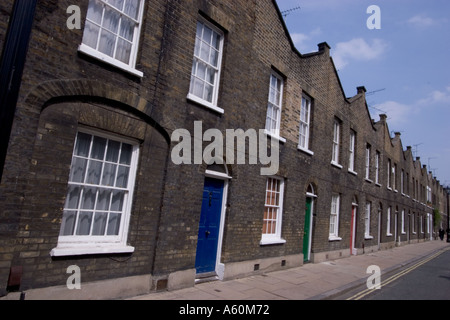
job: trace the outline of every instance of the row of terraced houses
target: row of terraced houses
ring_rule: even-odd
[[[365,98],[366,88],[358,86],[353,97],[345,97],[327,42],[319,43],[317,52],[300,53],[293,44],[275,0],[82,0],[74,7],[71,0],[5,0],[0,3],[1,96],[0,273],[0,296],[23,291],[27,298],[111,298],[192,286],[203,279],[223,280],[361,254],[435,239],[438,227],[447,219],[446,190],[402,141],[399,132],[391,137],[386,115],[372,120]],[[192,134],[192,155],[199,147],[206,151],[212,140],[206,138],[209,128],[225,134],[228,129],[263,130],[269,153],[278,151],[276,174],[261,175],[262,162],[250,162],[249,147],[233,151],[247,152],[245,164],[225,158],[226,152],[216,152],[215,162],[173,162],[173,155],[184,156],[190,152],[189,146],[180,152],[180,130]],[[74,270],[81,276],[81,290],[69,290],[67,285]],[[77,28],[77,13],[81,19]]]

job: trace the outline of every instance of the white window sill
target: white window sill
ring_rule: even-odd
[[[336,167],[340,169],[341,169],[344,167],[338,163],[334,161],[331,161],[331,164]]]
[[[379,183],[375,183],[376,186],[380,187],[383,186]]]
[[[115,253],[113,254],[124,253],[130,253],[134,252],[135,248],[131,246],[122,245],[118,244],[114,245],[93,245],[88,246],[88,245],[84,246],[80,245],[81,246],[68,246],[64,247],[64,246],[53,248],[50,253],[50,256],[56,257],[63,256],[76,256],[80,255],[103,254],[110,254]]]
[[[286,141],[286,139],[281,137],[282,136],[277,135],[272,133],[266,129],[264,130],[264,134],[265,134],[283,143],[287,142]]]
[[[97,59],[114,66],[133,75],[143,78],[143,72],[139,71],[120,61],[106,55],[84,44],[81,44],[78,49],[78,51],[83,53],[89,56]]]
[[[308,149],[306,149],[298,145],[297,148],[299,150],[308,154],[312,156],[314,155],[314,152]]]
[[[261,239],[260,241],[260,245],[267,245],[282,244],[286,243],[286,240],[281,238],[273,238],[271,239]]]
[[[224,109],[221,108],[213,104],[194,95],[190,93],[189,93],[187,97],[187,99],[191,101],[199,104],[220,114],[224,114]]]
[[[373,236],[369,235],[365,235],[365,239],[368,240],[370,240],[374,238]]]
[[[350,169],[348,169],[348,172],[353,175],[357,176],[358,174],[358,173]]]
[[[394,235],[392,233],[388,233],[387,232],[386,236],[390,237]]]
[[[371,179],[367,178],[365,178],[365,181],[369,183],[373,183],[373,181]]]
[[[330,235],[328,240],[331,241],[341,241],[342,239],[342,238],[337,236],[331,235]]]

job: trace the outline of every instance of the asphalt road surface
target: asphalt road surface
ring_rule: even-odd
[[[341,300],[345,299],[352,300],[450,300],[450,250],[447,249],[420,260],[406,267],[396,271],[392,274],[386,275],[381,274],[381,288],[377,290],[370,290],[365,286],[334,299]]]

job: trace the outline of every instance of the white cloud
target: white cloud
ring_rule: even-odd
[[[379,104],[374,107],[379,110],[383,110],[383,112],[377,112],[378,115],[384,113],[387,115],[387,119],[390,129],[397,128],[402,125],[409,122],[410,118],[409,117],[417,112],[415,106],[408,105],[400,103],[393,101],[386,101],[386,102]]]
[[[306,34],[307,33],[293,33],[291,34],[291,38],[294,44],[299,50],[301,52],[309,52],[314,51],[314,46],[316,46],[320,41],[316,42],[318,43],[313,43],[313,38],[319,36],[322,32],[320,28],[316,28],[310,32]]]
[[[371,44],[367,43],[364,39],[360,38],[356,38],[346,42],[341,42],[337,43],[336,48],[332,55],[337,69],[343,69],[351,60],[362,61],[369,61],[377,59],[383,55],[386,51],[388,46],[384,40],[380,39],[373,39]]]
[[[443,91],[439,90],[435,90],[428,94],[427,98],[421,99],[418,104],[423,106],[426,105],[431,106],[435,105],[450,104],[450,86],[447,86]]]
[[[435,24],[435,22],[432,18],[421,15],[417,15],[412,17],[407,21],[410,25],[421,28],[428,27],[429,27]]]

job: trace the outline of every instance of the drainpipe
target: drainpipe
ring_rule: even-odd
[[[25,61],[35,13],[37,0],[16,0],[13,9],[6,37],[0,64],[0,182],[1,180],[9,141],[15,112]]]

